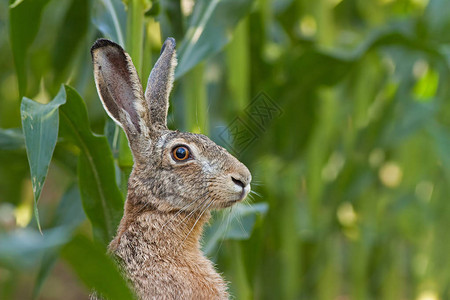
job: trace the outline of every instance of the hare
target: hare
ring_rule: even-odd
[[[110,117],[125,130],[134,159],[134,165],[128,183],[128,192],[123,216],[115,237],[109,245],[109,252],[115,256],[139,299],[228,299],[227,284],[216,271],[212,263],[201,253],[199,241],[203,225],[210,219],[210,210],[229,207],[245,198],[250,190],[251,175],[247,167],[204,135],[170,130],[166,126],[170,92],[173,85],[176,62],[175,40],[169,37],[163,44],[159,58],[150,74],[145,94],[130,56],[118,45],[106,39],[98,39],[91,49],[96,86],[103,105]]]

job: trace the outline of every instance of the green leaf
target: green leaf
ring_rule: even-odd
[[[73,58],[80,44],[84,44],[83,41],[88,29],[89,21],[90,23],[89,14],[90,9],[88,0],[73,0],[68,8],[63,20],[64,20],[59,29],[57,38],[53,52],[52,58],[53,68],[55,72],[55,82],[60,83],[62,78],[62,75],[66,73],[68,67],[72,65]]]
[[[0,149],[3,150],[9,150],[24,149],[25,147],[25,142],[24,137],[20,129],[0,129]]]
[[[231,32],[240,20],[249,13],[253,1],[249,0],[243,0],[239,1],[233,0],[203,0],[196,2],[190,24],[185,37],[178,50],[179,63],[175,72],[175,77],[178,78],[187,72],[201,61],[218,52],[231,40]]]
[[[38,32],[40,25],[40,20],[42,12],[49,0],[35,0],[29,1],[16,1],[10,5],[10,14],[9,16],[11,45],[19,84],[19,94],[21,97],[25,94],[27,86],[27,56],[29,48],[33,42]],[[24,20],[26,20],[26,26],[24,26]]]
[[[106,136],[107,140],[112,152],[115,159],[118,157],[119,151],[119,142],[120,126],[117,125],[111,118],[107,118],[105,123],[104,132],[105,137]]]
[[[30,177],[28,162],[25,149],[15,150],[0,150],[0,203],[8,202],[17,205],[20,203],[23,198],[23,181]]]
[[[0,265],[5,266],[11,269],[27,269],[36,265],[43,254],[50,250],[65,244],[70,238],[70,234],[65,226],[62,226],[46,230],[45,230],[42,235],[36,230],[30,229],[32,228],[19,229],[6,233],[0,233]]]
[[[445,56],[441,53],[439,48],[435,47],[432,43],[427,42],[417,39],[415,39],[401,30],[394,28],[388,29],[390,30],[376,31],[372,32],[365,41],[358,46],[353,52],[349,52],[346,54],[340,53],[341,56],[353,59],[357,59],[371,50],[387,46],[398,45],[414,51],[419,51],[428,56],[441,60],[448,69],[448,64],[445,60]]]
[[[78,162],[78,181],[84,210],[92,225],[95,238],[102,242],[105,247],[108,244],[114,235],[123,213],[123,197],[116,184],[114,163],[112,154],[105,136],[94,135],[90,129],[86,108],[83,101],[76,91],[69,86],[65,86],[67,98],[67,103],[60,108],[61,126],[61,136],[77,145],[80,150]]]
[[[53,226],[65,226],[69,235],[84,221],[86,217],[83,210],[81,202],[79,190],[76,186],[71,186],[64,195],[56,211],[54,220],[52,221]],[[59,250],[55,248],[56,249],[51,249],[44,254],[41,263],[37,276],[35,285],[33,291],[33,299],[36,299],[44,282],[58,259],[59,254]]]
[[[268,203],[258,203],[251,205],[240,204],[233,205],[231,213],[228,216],[216,217],[210,226],[206,229],[204,237],[204,243],[203,250],[207,255],[211,255],[214,249],[216,249],[221,240],[225,240],[229,239],[234,240],[244,240],[250,238],[256,219],[257,215],[265,215],[268,209]]]
[[[153,1],[152,4],[151,8],[146,11],[145,14],[146,17],[155,17],[159,15],[161,9],[159,1]]]
[[[88,288],[93,289],[107,299],[113,300],[116,299],[134,299],[133,294],[112,259],[106,255],[103,248],[94,244],[84,236],[77,235],[62,249],[62,255],[79,277],[85,284]]]
[[[124,34],[126,31],[126,14],[124,5],[122,1],[118,0],[103,0],[99,1],[95,1],[93,6],[92,19],[95,26],[101,31],[104,36],[109,38],[115,41],[123,47],[125,46],[125,41]]]
[[[443,166],[443,170],[448,183],[450,176],[450,158],[448,154],[450,150],[450,141],[448,129],[434,121],[427,125],[427,130],[433,139],[435,145],[434,149],[437,154],[440,158],[440,162]]]
[[[37,206],[43,185],[45,180],[56,143],[58,134],[58,126],[59,120],[58,111],[58,107],[66,102],[64,88],[61,89],[57,96],[49,104],[41,104],[30,99],[24,97],[21,104],[21,109],[22,126],[25,138],[25,142],[28,159],[30,167],[31,179],[34,197],[34,212],[39,230],[41,230],[40,226],[39,217]]]
[[[320,84],[327,85],[327,86],[334,85],[345,77],[349,72],[354,63],[353,61],[344,59],[334,54],[325,53],[317,50],[306,50],[297,60],[292,63],[293,68],[289,70],[291,75],[296,74],[296,76],[291,78],[297,82],[298,86],[306,88],[310,88]],[[298,69],[308,70],[308,72],[297,73]]]
[[[383,145],[392,147],[393,145],[397,145],[405,139],[415,134],[430,124],[430,120],[432,120],[437,112],[437,107],[435,103],[431,102],[419,102],[411,101],[404,103],[399,103],[395,109],[392,120],[386,126],[382,136],[381,143]]]
[[[439,77],[440,77],[438,72],[430,68],[428,68],[424,75],[420,78],[419,78],[414,87],[413,92],[414,95],[417,100],[425,102],[430,101],[436,94],[438,88],[439,82]]]
[[[450,20],[448,17],[448,12],[445,8],[450,5],[450,1],[446,0],[430,0],[427,6],[426,11],[424,15],[424,20],[428,28],[428,33],[434,40],[438,40],[439,42],[446,43],[450,42],[450,39],[447,33],[450,28]]]

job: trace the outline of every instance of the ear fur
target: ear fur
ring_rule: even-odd
[[[174,76],[174,71],[177,63],[175,46],[176,46],[175,40],[172,38],[167,38],[162,47],[160,56],[150,74],[145,94],[145,98],[150,109],[150,119],[152,126],[155,130],[162,130],[167,129],[167,116],[169,104],[169,96],[173,86]]]
[[[144,97],[141,84],[135,68],[129,55],[117,44],[111,41],[104,39],[98,39],[91,48],[91,54],[94,66],[94,75],[98,93],[105,109],[112,119],[122,126],[126,133],[131,144],[133,139],[139,136],[148,134],[149,126],[149,120],[147,104]]]

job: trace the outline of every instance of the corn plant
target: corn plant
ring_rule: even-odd
[[[124,132],[105,115],[96,93],[89,50],[96,38],[106,37],[120,44],[130,53],[142,82],[147,78],[166,36],[177,39],[178,63],[169,114],[169,127],[207,134],[249,166],[254,178],[249,201],[223,214],[216,213],[203,238],[203,249],[230,283],[230,294],[237,299],[450,299],[450,272],[448,230],[450,226],[450,118],[449,93],[450,64],[448,0],[320,0],[316,1],[298,0],[160,0],[13,0],[0,2],[0,211],[0,299],[84,299],[94,289],[111,299],[131,299],[132,293],[106,250],[122,215],[128,177],[133,162]]]

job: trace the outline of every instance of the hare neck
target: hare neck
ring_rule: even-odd
[[[163,252],[165,256],[176,256],[183,255],[187,252],[201,254],[199,241],[203,230],[203,225],[210,219],[210,212],[208,211],[202,213],[198,212],[170,211],[166,212],[158,210],[152,207],[147,207],[145,211],[141,212],[143,206],[135,207],[130,199],[128,199],[125,208],[124,215],[119,226],[118,232],[115,238],[110,245],[110,251],[115,252],[121,243],[121,239],[126,237],[127,243],[131,240],[136,240],[132,242],[137,248],[139,254]]]
[[[215,270],[213,265],[203,254],[200,249],[199,241],[204,223],[210,218],[209,210],[204,213],[168,212],[163,212],[156,210],[151,210],[138,214],[133,214],[132,210],[126,209],[125,214],[121,222],[117,236],[111,243],[109,249],[118,260],[119,264],[134,287],[139,299],[145,300],[150,299],[228,299],[227,287],[225,282]]]

